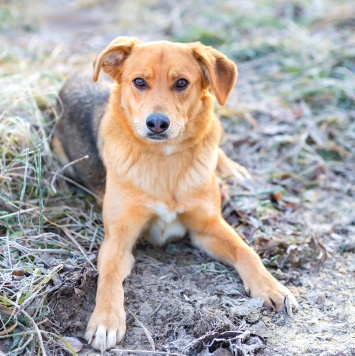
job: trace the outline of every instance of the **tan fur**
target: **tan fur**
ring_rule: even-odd
[[[94,64],[94,81],[98,80],[101,68],[116,82],[111,91],[109,107],[100,124],[99,137],[101,153],[107,172],[106,189],[103,206],[103,215],[105,230],[105,238],[100,250],[98,263],[99,277],[96,305],[85,335],[94,348],[104,350],[112,347],[123,338],[126,329],[122,283],[131,271],[134,261],[132,250],[139,236],[143,234],[149,234],[157,220],[161,220],[162,232],[173,221],[184,226],[189,232],[193,242],[213,256],[237,269],[249,294],[253,297],[263,297],[265,306],[282,312],[284,299],[287,294],[293,306],[297,308],[297,303],[290,291],[273,278],[263,265],[259,257],[224,220],[221,214],[221,198],[216,175],[217,161],[219,171],[226,175],[249,176],[248,172],[225,156],[218,146],[221,133],[221,124],[213,112],[213,99],[210,90],[215,94],[219,103],[224,104],[234,85],[237,75],[236,65],[216,50],[198,43],[186,44],[176,44],[165,42],[142,43],[133,38],[120,37],[115,40],[99,55]],[[163,112],[170,118],[169,138],[163,141],[155,142],[144,137],[146,117],[153,112]],[[149,90],[139,90],[131,83],[135,77],[142,77],[149,83]],[[183,92],[178,92],[171,87],[180,78],[186,78],[190,84]],[[173,226],[177,234],[183,234],[183,230]]]

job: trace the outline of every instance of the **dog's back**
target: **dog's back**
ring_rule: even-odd
[[[111,82],[106,76],[99,83],[93,84],[92,77],[90,70],[75,74],[69,78],[60,92],[56,105],[56,111],[60,118],[56,126],[54,134],[53,145],[63,164],[79,160],[71,166],[66,173],[70,173],[77,182],[85,186],[97,195],[101,197],[105,189],[105,180],[106,176],[105,169],[99,154],[98,141],[98,131],[101,120],[107,107]],[[90,157],[81,160],[86,154]],[[65,146],[60,143],[65,141]]]

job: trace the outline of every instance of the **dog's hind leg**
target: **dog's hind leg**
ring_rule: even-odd
[[[218,176],[226,178],[227,177],[233,177],[238,181],[242,181],[246,179],[251,179],[252,177],[246,168],[230,159],[223,151],[219,146],[218,153],[218,160],[217,167],[216,171]]]

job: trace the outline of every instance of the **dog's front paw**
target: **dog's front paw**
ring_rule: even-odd
[[[115,346],[119,342],[121,341],[124,336],[126,329],[126,322],[125,313],[123,309],[108,308],[107,310],[101,310],[97,307],[96,307],[90,319],[85,336],[89,344],[91,344],[93,348],[100,350],[102,352]]]
[[[264,279],[259,278],[251,283],[245,285],[245,289],[248,294],[249,295],[254,298],[260,298],[260,297],[264,299],[264,307],[275,310],[277,312],[288,311],[288,308],[291,308],[291,312],[298,310],[298,303],[296,299],[290,291],[284,286],[270,275],[263,278]],[[286,296],[288,297],[286,300]]]

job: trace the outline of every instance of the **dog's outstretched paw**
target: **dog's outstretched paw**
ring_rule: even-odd
[[[126,321],[125,314],[124,310],[118,310],[100,311],[96,307],[90,319],[85,336],[85,337],[89,344],[91,344],[93,348],[101,351],[102,353],[106,350],[110,349],[123,339],[126,329]]]
[[[288,315],[292,315],[293,312],[298,310],[298,302],[289,289],[284,286],[270,275],[264,279],[259,281],[259,283],[254,283],[250,285],[245,286],[245,289],[250,296],[254,298],[260,298],[260,297],[264,299],[264,307],[274,310],[278,313],[282,312],[286,312]]]

